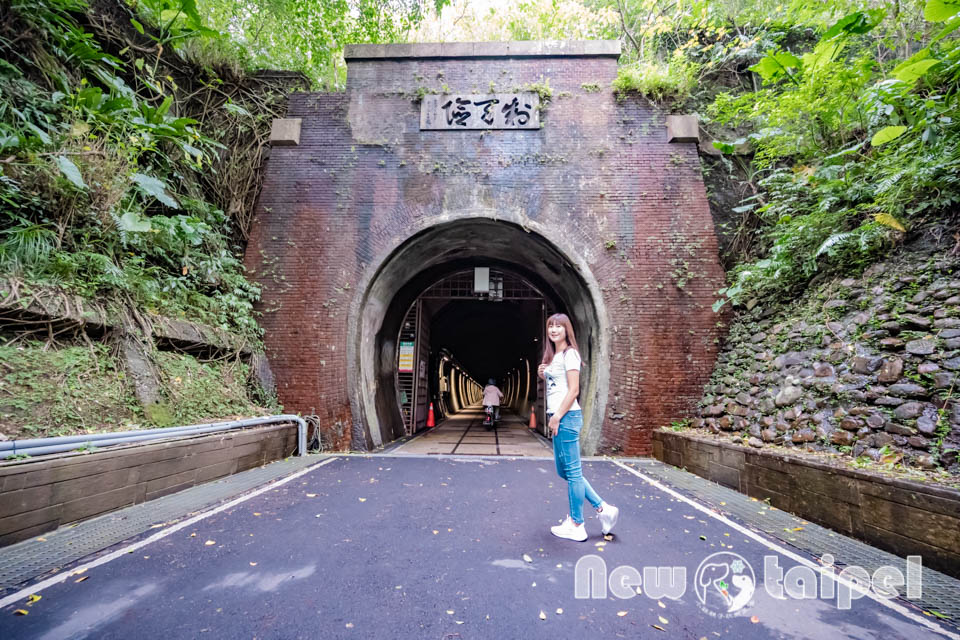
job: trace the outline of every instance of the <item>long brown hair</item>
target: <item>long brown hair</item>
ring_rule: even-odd
[[[571,322],[568,316],[562,313],[556,313],[548,318],[546,324],[547,328],[554,325],[564,326],[568,348],[573,347],[579,354],[579,351]],[[551,364],[555,355],[555,347],[553,343],[547,335],[542,363],[547,365]]]

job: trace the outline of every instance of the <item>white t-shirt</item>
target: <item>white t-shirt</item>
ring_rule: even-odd
[[[569,348],[564,352],[556,353],[550,365],[544,370],[546,389],[547,413],[552,414],[557,412],[568,390],[566,370],[574,370],[579,371],[581,367],[581,358],[575,348]],[[568,411],[580,410],[580,406],[576,398]]]

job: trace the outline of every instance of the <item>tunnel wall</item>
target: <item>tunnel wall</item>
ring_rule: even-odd
[[[315,410],[336,447],[366,448],[372,443],[362,426],[350,374],[360,365],[361,350],[349,348],[351,319],[372,276],[401,243],[435,221],[452,222],[478,209],[561,237],[570,261],[585,266],[597,287],[609,345],[604,362],[591,363],[609,372],[609,384],[598,390],[603,422],[588,451],[650,455],[653,429],[691,414],[713,367],[720,330],[711,306],[723,280],[695,143],[668,143],[664,116],[637,95],[618,99],[611,90],[619,47],[597,46],[593,55],[580,42],[534,50],[535,43],[488,43],[484,45],[366,45],[347,48],[348,82],[346,94],[299,93],[290,96],[288,117],[302,119],[298,146],[273,147],[248,246],[246,264],[263,289],[261,308],[268,356],[276,373],[280,400],[288,412]],[[539,130],[420,131],[420,98],[425,92],[478,93],[544,89],[548,85],[553,97],[542,110]],[[364,305],[388,305],[390,300],[365,300]]]

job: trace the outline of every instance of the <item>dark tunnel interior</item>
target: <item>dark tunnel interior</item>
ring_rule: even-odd
[[[426,427],[426,416],[432,403],[436,420],[480,404],[483,388],[491,378],[504,394],[503,406],[508,411],[527,414],[538,396],[537,367],[542,356],[545,313],[554,306],[529,280],[514,270],[503,266],[488,268],[490,291],[474,291],[476,267],[457,266],[438,273],[421,287],[419,294],[410,305],[400,326],[396,343],[398,367],[396,376],[397,398],[404,433],[412,434]]]
[[[539,360],[542,342],[540,323],[543,303],[530,300],[508,301],[499,302],[455,300],[446,302],[434,301],[427,307],[430,311],[432,328],[431,349],[432,353],[449,352],[474,379],[484,385],[489,378],[497,379],[497,385],[502,385],[510,372],[518,369],[525,360]]]

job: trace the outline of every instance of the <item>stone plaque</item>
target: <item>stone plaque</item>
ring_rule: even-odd
[[[477,95],[469,94],[424,94],[421,104],[420,130],[540,129],[539,95],[531,92]]]

